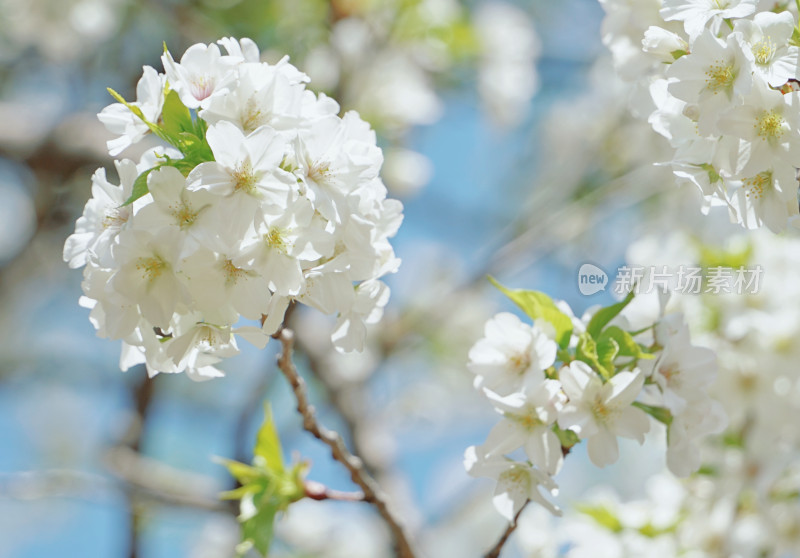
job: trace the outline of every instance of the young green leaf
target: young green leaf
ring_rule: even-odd
[[[274,522],[278,512],[285,511],[290,504],[305,497],[305,483],[304,479],[308,466],[306,462],[296,463],[289,470],[285,466],[279,438],[270,407],[266,403],[264,407],[265,416],[257,435],[252,466],[225,459],[218,459],[243,486],[220,494],[221,499],[241,500],[239,520],[242,528],[241,541],[236,547],[238,556],[244,556],[253,549],[266,557],[273,537]]]
[[[237,461],[224,458],[215,458],[215,461],[226,467],[231,475],[242,485],[247,485],[254,482],[262,476],[262,472],[258,469],[252,466]]]
[[[164,165],[161,163],[156,166],[146,170],[139,175],[134,182],[132,192],[130,196],[122,205],[125,206],[130,204],[147,194],[149,191],[147,180],[150,173]]]
[[[600,309],[593,315],[587,327],[587,331],[593,338],[597,338],[600,333],[606,325],[622,311],[634,298],[634,293],[630,292],[624,299],[618,303]]]
[[[619,345],[612,337],[606,337],[597,341],[597,357],[601,366],[610,377],[614,375],[615,371],[614,359],[618,356],[620,349]]]
[[[188,132],[194,135],[195,128],[191,114],[188,108],[182,103],[178,94],[171,89],[165,96],[161,119],[163,123],[163,129],[171,136],[176,138],[180,137],[182,133]]]
[[[526,314],[534,320],[541,319],[548,322],[554,327],[556,334],[556,341],[562,349],[568,347],[573,328],[572,320],[558,308],[550,297],[543,293],[536,291],[531,291],[518,289],[514,290],[506,288],[489,275],[488,280],[504,294],[520,307]]]
[[[273,472],[277,475],[283,474],[285,470],[281,448],[270,405],[267,403],[264,404],[264,420],[258,432],[256,444],[254,450],[254,455],[263,459],[267,469]]]
[[[588,516],[595,520],[598,524],[611,531],[616,533],[621,531],[625,528],[622,523],[612,511],[602,505],[579,504],[575,507],[579,512]]]
[[[601,333],[597,339],[598,346],[612,339],[618,345],[618,355],[644,359],[653,359],[654,355],[644,351],[640,345],[634,340],[630,333],[616,326],[609,326]]]
[[[611,375],[599,360],[598,349],[596,342],[588,333],[584,332],[579,336],[576,352],[576,359],[584,362],[600,373],[605,380],[609,379]]]
[[[126,101],[121,95],[111,88],[107,88],[107,90],[112,97],[127,108],[143,122],[147,125],[151,132],[168,143],[175,145],[175,138],[170,135],[166,131],[156,124],[149,121],[144,115],[139,107]]]
[[[634,401],[632,405],[636,406],[660,422],[668,426],[671,424],[673,418],[671,413],[667,408],[653,406]]]
[[[553,424],[553,430],[556,435],[557,436],[562,447],[563,448],[568,450],[580,442],[580,438],[578,436],[574,431],[570,430],[564,430],[559,428],[557,424]]]
[[[277,514],[281,507],[279,501],[272,497],[269,491],[265,490],[252,495],[252,501],[254,513],[246,517],[239,517],[242,529],[242,544],[237,546],[237,551],[239,548],[248,549],[253,548],[263,556],[267,557],[274,533],[274,524]]]

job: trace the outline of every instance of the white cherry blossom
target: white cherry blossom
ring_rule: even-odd
[[[107,130],[118,137],[108,141],[107,145],[110,155],[114,156],[118,155],[128,147],[144,138],[151,131],[146,123],[127,107],[120,103],[115,103],[105,108],[98,114],[98,118],[105,126]],[[165,77],[149,66],[144,66],[142,76],[137,85],[137,101],[130,103],[137,107],[149,122],[157,122],[160,116],[164,102],[164,93]]]
[[[749,16],[755,12],[759,0],[664,0],[660,13],[666,21],[683,21],[686,31],[691,39],[698,37],[710,22],[710,31],[717,35],[724,19],[739,18]]]
[[[524,386],[526,374],[538,374],[553,364],[555,360],[557,347],[556,343],[536,327],[525,324],[515,315],[508,313],[499,313],[485,324],[485,337],[479,340],[470,351],[468,367],[476,376],[474,385],[478,388],[486,388],[500,395],[508,395]]]
[[[616,462],[619,456],[618,449],[617,436],[635,439],[641,444],[650,427],[649,419],[642,410],[631,405],[640,394],[644,381],[644,376],[641,370],[619,372],[603,384],[598,374],[583,362],[575,361],[559,370],[559,379],[569,400],[559,414],[558,423],[561,428],[573,430],[581,439],[587,439],[587,446],[590,459],[596,465],[601,467]]]
[[[546,508],[554,515],[561,515],[561,510],[555,505],[544,497],[539,489],[541,487],[554,496],[557,492],[557,486],[551,477],[545,473],[526,464],[500,457],[486,457],[480,447],[471,446],[466,451],[464,459],[465,468],[470,475],[476,477],[488,477],[497,480],[493,503],[498,512],[509,521],[513,521],[519,511],[527,501],[531,500]]]

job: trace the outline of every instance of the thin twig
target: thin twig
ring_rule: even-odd
[[[365,495],[361,492],[344,492],[331,489],[324,485],[314,481],[306,480],[304,486],[305,496],[314,500],[326,500],[349,501],[355,502],[360,501],[365,501]]]
[[[157,460],[145,457],[126,446],[120,445],[109,450],[104,457],[104,463],[112,474],[119,480],[135,500],[150,500],[164,505],[193,508],[203,510],[221,512],[232,512],[231,508],[224,502],[220,501],[217,495],[223,488],[209,477],[188,471],[174,468]]]
[[[382,490],[376,481],[365,469],[362,460],[349,451],[339,433],[327,429],[318,423],[313,406],[309,404],[305,381],[300,377],[292,360],[294,333],[288,329],[282,329],[273,336],[281,341],[282,349],[277,365],[290,384],[297,400],[297,409],[303,419],[303,427],[315,437],[330,447],[333,459],[343,464],[349,472],[352,480],[363,492],[363,501],[373,504],[394,536],[396,554],[400,558],[414,558],[414,554],[404,528],[392,514]]]
[[[526,502],[517,513],[514,518],[495,545],[484,556],[484,558],[499,558],[501,552],[504,546],[518,525],[518,520],[524,509],[528,505],[529,501]]]
[[[344,431],[339,433],[351,441],[354,453],[360,456],[367,471],[378,480],[385,471],[383,467],[369,459],[369,453],[363,450],[359,435],[364,418],[364,409],[362,405],[354,404],[354,400],[362,401],[365,397],[363,393],[364,379],[350,379],[340,382],[335,381],[322,365],[321,358],[303,343],[302,337],[297,336],[294,341],[294,349],[304,357],[308,370],[319,383],[324,387],[326,394],[326,399],[337,412],[344,423]],[[374,368],[366,377],[370,376],[375,372]],[[351,397],[354,391],[358,397]]]

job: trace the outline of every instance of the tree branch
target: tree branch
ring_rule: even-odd
[[[222,489],[213,479],[196,473],[171,467],[157,460],[145,457],[126,446],[120,445],[109,450],[104,457],[105,464],[115,477],[124,483],[123,487],[132,497],[142,498],[170,506],[187,507],[201,510],[232,513],[232,508],[219,499],[217,495]]]
[[[314,408],[309,404],[305,381],[300,377],[292,360],[294,333],[288,329],[282,329],[273,336],[281,342],[282,350],[278,360],[278,367],[290,383],[297,400],[297,409],[303,419],[303,427],[315,437],[330,447],[333,459],[343,464],[349,472],[352,480],[363,492],[363,501],[373,504],[389,528],[394,538],[396,554],[400,558],[415,558],[413,550],[403,527],[390,511],[384,493],[376,481],[365,469],[361,460],[347,449],[340,435],[336,432],[327,429],[317,422]]]
[[[145,373],[143,365],[138,368],[142,378],[132,391],[136,413],[125,436],[125,441],[133,454],[138,454],[143,437],[147,416],[153,396],[155,381]],[[141,508],[134,494],[129,494],[128,503],[130,514],[129,523],[130,539],[129,558],[138,558],[140,546],[139,537],[142,525]]]
[[[515,516],[513,521],[508,526],[495,545],[484,556],[484,558],[499,558],[499,557],[504,546],[518,525],[518,520],[520,516],[529,503],[529,499],[520,509]]]
[[[346,492],[333,490],[318,482],[306,480],[304,484],[305,496],[314,500],[326,500],[349,501],[357,502],[358,501],[365,501],[365,495],[361,492]]]

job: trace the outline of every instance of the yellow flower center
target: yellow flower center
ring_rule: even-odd
[[[776,51],[776,47],[769,36],[766,36],[759,42],[752,46],[752,50],[755,60],[758,64],[767,65],[771,60]]]
[[[269,115],[263,113],[258,104],[255,96],[251,96],[247,101],[241,116],[241,121],[244,131],[248,133],[269,122]]]
[[[515,371],[521,375],[525,373],[530,366],[531,362],[530,354],[527,352],[520,352],[509,357],[509,363],[514,371]]]
[[[272,248],[284,254],[287,254],[288,244],[285,237],[286,231],[278,227],[271,227],[268,232],[264,236],[264,241]]]
[[[536,415],[535,410],[532,410],[526,414],[522,415],[513,415],[511,418],[520,425],[527,430],[531,430],[538,426],[546,424]]]
[[[733,64],[728,63],[719,59],[714,65],[709,66],[705,73],[707,77],[706,82],[708,89],[716,93],[722,90],[727,90],[731,88],[736,77]]]
[[[745,197],[754,201],[763,197],[765,190],[771,186],[772,182],[772,173],[767,171],[743,180],[743,185],[745,188]]]
[[[679,371],[672,367],[665,366],[659,368],[659,374],[663,377],[669,382]]]
[[[222,269],[225,275],[226,279],[226,285],[231,285],[237,283],[239,279],[248,275],[248,271],[241,268],[235,266],[230,259],[225,259],[222,264]]]
[[[252,170],[252,166],[249,161],[246,161],[236,166],[232,174],[232,177],[234,181],[234,191],[242,191],[249,194],[253,194],[255,190],[256,177]]]
[[[755,127],[759,136],[764,140],[776,139],[781,137],[784,132],[783,126],[784,122],[782,116],[774,111],[765,111],[756,121]]]
[[[511,484],[516,485],[526,491],[530,490],[531,479],[527,471],[523,468],[518,466],[514,466],[500,475],[498,480]]]
[[[597,422],[602,424],[612,417],[617,414],[617,409],[605,405],[598,393],[591,407],[592,414]]]
[[[310,166],[307,172],[308,178],[318,183],[323,182],[329,178],[331,174],[330,169],[330,164],[326,162],[320,161]]]
[[[127,222],[129,215],[127,208],[112,208],[107,210],[102,222],[102,226],[104,229],[113,228],[120,228]]]
[[[143,278],[147,279],[148,282],[151,282],[161,275],[164,270],[168,267],[168,264],[159,257],[155,256],[153,257],[142,257],[137,260],[136,265],[136,269],[142,273]]]
[[[194,211],[192,207],[184,202],[177,206],[170,206],[170,213],[182,230],[190,227],[194,224],[199,213],[199,211]]]

